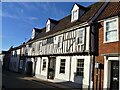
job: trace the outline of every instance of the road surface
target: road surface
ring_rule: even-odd
[[[48,85],[43,83],[32,81],[32,79],[29,79],[33,77],[28,77],[28,78],[23,75],[16,73],[5,71],[4,70],[2,77],[2,83],[3,87],[8,88],[34,88],[32,89],[36,88],[40,88],[42,90],[43,89],[47,90],[45,89],[52,89],[56,90],[57,89],[58,90],[58,88],[53,86]],[[60,88],[59,90],[61,90]]]

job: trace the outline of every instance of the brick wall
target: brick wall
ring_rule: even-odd
[[[96,56],[95,61],[96,62],[103,64],[104,67],[104,64],[104,57],[100,55],[102,54],[113,53],[118,53],[119,52],[120,54],[120,16],[119,18],[119,41],[115,42],[108,43],[104,43],[104,27],[103,29],[104,25],[104,22],[100,22],[98,25],[98,30],[97,28],[98,32],[98,56]],[[102,68],[98,69],[98,86],[99,90],[102,90],[103,88],[104,73],[104,68],[103,66]],[[94,75],[94,88],[96,88],[96,70],[95,68]]]

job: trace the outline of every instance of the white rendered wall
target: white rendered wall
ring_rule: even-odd
[[[89,43],[90,37],[90,26],[88,27],[86,27],[86,50],[89,50],[89,45],[90,41]]]
[[[71,68],[71,81],[74,82],[79,83],[85,85],[89,85],[89,79],[90,79],[89,75],[90,71],[89,72],[90,68],[89,70],[90,66],[90,56],[74,56],[72,57]],[[77,59],[84,59],[84,76],[83,77],[79,76],[75,76],[76,71],[77,67]]]
[[[56,67],[55,74],[55,78],[67,81],[69,81],[69,77],[70,67],[70,57],[61,56],[57,56],[59,57],[56,57]],[[60,71],[60,67],[61,59],[66,59],[65,66],[65,74],[61,73],[59,73]]]
[[[41,67],[40,69],[41,63],[41,58],[39,56],[37,59],[36,65],[36,69],[35,74],[40,74],[40,71]]]
[[[42,57],[41,68],[41,75],[46,76],[47,78],[48,66],[48,58],[46,57]],[[43,59],[46,59],[46,69],[44,70],[42,70],[43,64]]]
[[[20,55],[19,57],[20,53],[20,49],[18,49],[17,52],[17,56],[11,56],[10,63],[10,68],[9,66],[10,70],[17,72],[18,72],[19,64]]]

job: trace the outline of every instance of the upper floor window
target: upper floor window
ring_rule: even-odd
[[[42,46],[46,45],[47,43],[47,39],[43,40],[42,41]]]
[[[59,36],[58,39],[58,48],[62,48],[62,36]]]
[[[78,29],[77,36],[77,44],[80,45],[84,44],[84,38],[85,30],[84,29],[80,29],[79,31]]]
[[[115,19],[108,20],[104,22],[104,42],[111,42],[118,41],[118,36],[119,38],[118,34],[119,36],[118,31],[118,19],[117,18]]]
[[[47,39],[47,44],[52,44],[53,42],[53,37]]]
[[[28,51],[29,50],[25,49],[25,55],[28,55]]]
[[[29,47],[32,47],[32,43],[31,44],[30,42]]]
[[[42,42],[39,42],[38,45],[38,51],[41,50],[42,44]]]

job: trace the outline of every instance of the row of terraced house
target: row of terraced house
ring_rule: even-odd
[[[59,20],[54,20],[50,18],[49,17],[44,28],[39,29],[37,28],[33,28],[32,32],[32,36],[30,40],[17,47],[12,47],[7,51],[5,56],[6,58],[5,62],[4,60],[5,66],[3,67],[9,68],[9,70],[22,73],[25,74],[25,73],[30,74],[30,73],[34,76],[41,79],[47,79],[45,80],[52,79],[53,81],[60,82],[66,82],[68,81],[73,82],[78,84],[83,88],[99,88],[99,90],[103,90],[104,88],[109,89],[119,89],[119,80],[120,82],[119,74],[120,66],[119,68],[120,48],[120,2],[97,2],[87,7],[85,7],[76,3],[74,4],[72,9],[71,10],[71,14]]]

